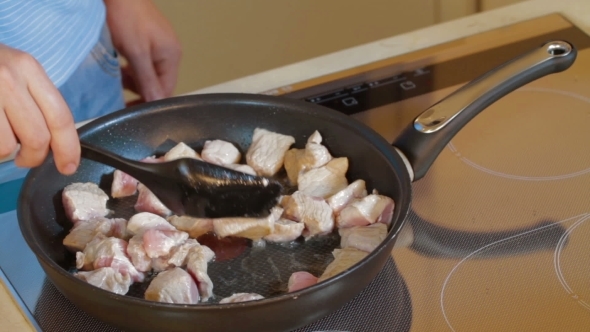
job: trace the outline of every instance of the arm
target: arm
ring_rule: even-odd
[[[80,158],[80,151],[79,140],[71,112],[62,96],[46,74],[42,66],[29,54],[0,44],[0,105],[0,159],[7,157],[17,149],[17,145],[20,141],[21,147],[15,159],[16,165],[20,167],[34,167],[40,165],[47,155],[50,148],[53,152],[57,169],[64,174],[71,174],[75,172],[78,166]]]
[[[123,82],[125,87],[139,94],[146,102],[171,96],[176,85],[181,55],[181,47],[172,27],[166,19],[150,0],[104,0],[107,10],[107,21],[111,34],[114,46],[128,62],[127,66],[123,68]]]

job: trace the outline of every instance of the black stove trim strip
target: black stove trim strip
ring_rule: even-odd
[[[282,96],[290,98],[300,99],[334,109],[348,115],[359,113],[378,107],[423,95],[467,82],[510,59],[550,40],[564,40],[573,43],[579,52],[590,47],[590,37],[573,25],[572,27],[504,45],[443,62],[437,63],[411,71],[399,73],[376,80],[365,81],[367,77],[373,77],[386,70],[392,66],[376,69],[368,72],[288,93]],[[326,92],[317,94],[318,89]],[[399,84],[391,84],[393,80]]]

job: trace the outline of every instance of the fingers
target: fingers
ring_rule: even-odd
[[[41,66],[37,65],[30,69],[32,79],[28,81],[28,90],[38,108],[37,114],[42,114],[49,137],[49,144],[53,152],[56,166],[61,173],[66,175],[73,174],[76,170],[80,161],[80,143],[72,114],[61,94],[45,74]],[[34,144],[38,143],[39,138],[31,140]],[[44,129],[39,129],[42,135],[46,135]],[[21,146],[25,144],[23,139],[21,139]],[[40,136],[44,139],[46,136]]]
[[[180,62],[181,54],[180,48],[179,46],[175,48],[171,47],[167,49],[165,54],[160,55],[160,58],[156,57],[156,61],[154,63],[160,82],[162,88],[166,97],[172,96],[177,82],[178,76],[178,71]]]
[[[133,70],[135,84],[138,89],[141,96],[147,101],[151,101],[161,99],[165,96],[161,86],[149,53],[132,54],[128,56],[132,72]]]
[[[4,109],[0,109],[0,160],[1,160],[11,155],[17,148],[17,141],[13,133],[12,127],[11,127],[7,117],[5,113]]]
[[[10,99],[5,100],[5,113],[14,133],[21,142],[21,148],[15,159],[15,164],[20,167],[34,167],[42,163],[48,153],[51,137],[42,114],[38,107],[31,97],[24,88],[19,90],[12,90]]]

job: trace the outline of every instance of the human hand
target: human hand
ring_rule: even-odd
[[[104,0],[107,10],[107,20],[114,46],[128,62],[128,65],[122,68],[124,87],[139,94],[146,102],[171,96],[176,85],[181,55],[181,49],[180,44],[173,29],[169,23],[150,0]]]
[[[35,167],[40,165],[46,157],[51,148],[58,171],[67,175],[74,173],[79,165],[80,157],[80,149],[79,140],[72,114],[61,94],[49,78],[41,65],[29,54],[4,45],[0,45],[0,111],[0,160],[12,154],[18,147],[19,142],[21,147],[15,158],[15,164],[20,167]]]

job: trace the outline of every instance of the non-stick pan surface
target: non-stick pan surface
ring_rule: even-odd
[[[131,107],[94,121],[79,130],[81,139],[129,158],[139,159],[155,153],[174,142],[184,142],[198,149],[208,139],[223,139],[234,143],[244,151],[248,149],[254,129],[258,127],[293,136],[296,140],[295,147],[302,148],[309,135],[318,129],[333,156],[348,156],[350,164],[347,176],[349,180],[364,179],[369,190],[377,189],[381,194],[393,197],[396,206],[387,238],[363,260],[340,275],[298,292],[284,294],[290,272],[305,270],[319,275],[331,259],[331,252],[340,242],[331,238],[286,246],[268,243],[265,248],[248,248],[232,260],[212,262],[208,272],[213,280],[215,297],[210,304],[180,305],[143,301],[141,287],[134,287],[130,295],[122,296],[99,289],[73,277],[69,270],[73,262],[73,255],[64,248],[62,241],[71,226],[65,217],[61,201],[61,190],[72,182],[96,182],[108,193],[113,169],[84,159],[77,173],[68,177],[58,174],[51,156],[39,167],[31,171],[25,180],[19,201],[18,218],[25,239],[37,257],[48,277],[67,298],[83,310],[124,330],[157,331],[287,331],[308,324],[332,312],[354,297],[377,275],[388,257],[410,206],[412,180],[422,177],[447,141],[466,123],[489,104],[518,87],[542,76],[568,68],[575,59],[575,48],[554,57],[546,45],[463,90],[429,110],[402,134],[395,144],[408,158],[403,157],[384,139],[369,128],[338,112],[300,101],[268,96],[239,94],[218,94],[178,97]],[[239,292],[257,292],[269,298],[257,301],[220,305],[215,303],[221,298]],[[111,201],[111,208],[120,216],[131,217],[133,200]],[[453,115],[441,106],[458,103],[467,108]],[[475,99],[461,100],[466,95]]]

